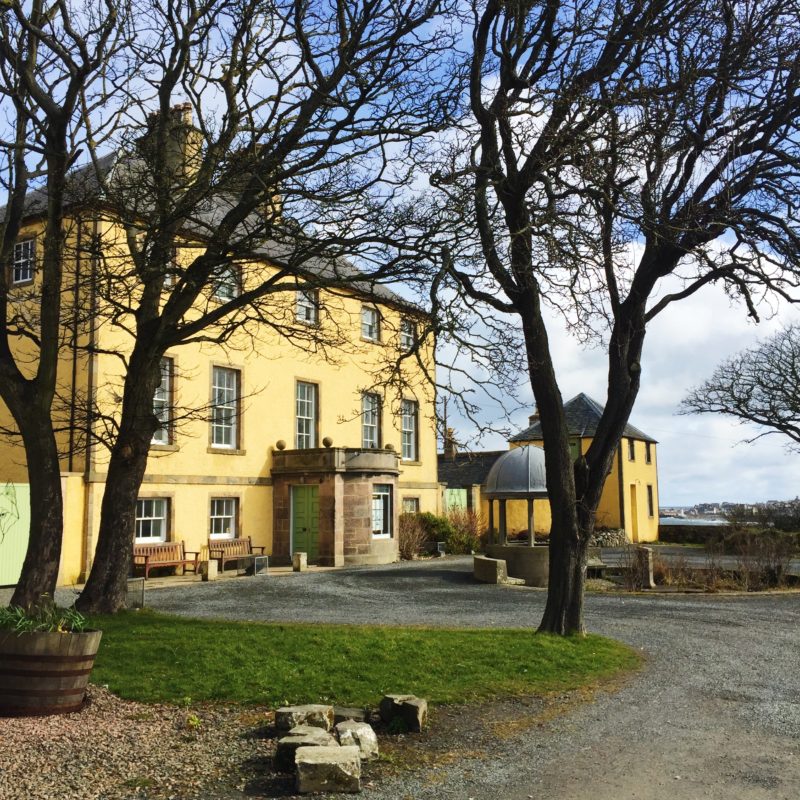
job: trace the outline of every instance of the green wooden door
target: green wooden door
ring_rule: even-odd
[[[27,549],[30,523],[30,497],[28,484],[8,484],[0,485],[0,586],[13,586],[17,584]]]
[[[317,561],[319,552],[319,503],[317,486],[292,486],[292,552],[306,552],[309,562]]]

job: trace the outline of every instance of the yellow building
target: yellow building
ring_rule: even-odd
[[[658,537],[658,493],[656,441],[628,423],[608,476],[596,515],[596,528],[601,529],[623,529],[631,542],[655,541]],[[490,453],[439,455],[439,479],[447,486],[446,499],[459,491],[463,492],[465,504],[480,510],[484,519],[489,520],[488,502],[481,489],[493,464],[503,451]],[[588,450],[604,408],[583,392],[566,403],[564,409],[570,435],[570,445],[575,456]],[[509,534],[526,534],[528,529],[528,508],[524,501],[507,501],[506,522]],[[532,415],[528,428],[511,437],[509,443],[511,448],[527,445],[542,446],[541,426],[536,415]],[[551,524],[549,500],[535,500],[533,504],[534,529],[536,533],[547,534]]]
[[[187,550],[205,552],[210,539],[250,537],[278,562],[288,562],[295,551],[307,551],[310,564],[388,563],[398,558],[397,528],[400,511],[438,511],[434,391],[414,357],[403,360],[402,380],[382,380],[401,355],[414,347],[423,313],[386,288],[379,286],[368,294],[354,289],[284,291],[272,296],[270,313],[278,326],[252,325],[223,344],[199,341],[170,349],[162,361],[162,382],[154,398],[154,412],[162,424],[155,435],[137,507],[135,542],[184,541]],[[99,295],[93,283],[83,290],[74,278],[91,268],[80,239],[100,241],[105,269],[123,276],[129,255],[123,230],[112,218],[85,210],[67,221],[68,283],[75,286],[76,307],[64,304],[65,339],[59,371],[59,419],[66,424],[60,436],[66,516],[59,584],[81,582],[89,572],[95,547],[108,458],[104,441],[119,405],[124,374],[120,357],[131,351],[131,327],[108,313],[108,294]],[[33,215],[18,237],[9,276],[12,300],[22,305],[36,295],[40,224]],[[246,289],[256,276],[272,269],[268,247],[237,264],[211,288],[204,302],[217,304]],[[0,442],[0,481],[24,492],[27,475],[23,448],[6,438]],[[21,566],[26,542],[10,536],[0,541],[6,583],[14,583],[12,557]],[[175,252],[176,271],[193,258],[198,244],[187,239]],[[419,359],[432,372],[432,345],[422,344]],[[9,412],[0,401],[0,426],[14,427]],[[16,503],[19,514],[27,513],[23,503]],[[119,292],[129,291],[120,276]],[[27,367],[36,366],[33,350]]]

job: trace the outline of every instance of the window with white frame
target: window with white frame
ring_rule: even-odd
[[[171,358],[163,357],[160,364],[160,382],[153,395],[153,412],[160,425],[153,434],[152,443],[156,444],[167,445],[172,443],[173,434],[172,423],[173,373],[174,364]]]
[[[361,332],[362,338],[372,341],[379,341],[380,337],[380,328],[379,315],[377,309],[363,305],[361,312]]]
[[[403,513],[419,513],[420,509],[420,499],[417,497],[403,497],[402,502],[402,507]]]
[[[372,498],[372,529],[373,537],[378,537],[389,538],[392,534],[392,486],[389,484],[374,484]]]
[[[400,322],[399,341],[400,347],[402,351],[407,352],[413,349],[416,339],[416,331],[414,322],[410,319],[404,318]]]
[[[401,408],[401,454],[402,460],[411,461],[418,461],[418,444],[417,440],[418,424],[418,404],[412,400],[403,400]]]
[[[212,498],[211,501],[209,534],[211,538],[236,538],[238,527],[238,508],[239,502],[238,498]]]
[[[35,269],[35,239],[28,239],[15,243],[13,251],[12,276],[12,284],[19,284],[33,282]]]
[[[648,517],[655,517],[655,512],[654,491],[652,485],[647,485],[646,490],[647,488]]]
[[[225,302],[229,301],[239,296],[241,290],[239,269],[233,265],[229,265],[221,269],[215,280],[213,292],[216,299]]]
[[[372,393],[366,393],[362,395],[362,447],[366,449],[375,449],[380,447],[380,396]]]
[[[317,446],[317,434],[316,430],[317,412],[317,388],[316,384],[298,381],[296,387],[296,449],[311,449]]]
[[[169,498],[139,498],[136,503],[135,534],[135,541],[141,543],[166,541],[168,536],[169,504]]]
[[[319,296],[317,290],[298,290],[296,296],[296,318],[298,322],[309,325],[316,325],[319,321]]]
[[[238,445],[239,424],[240,388],[240,372],[235,369],[214,366],[212,372],[211,425],[211,445],[215,447],[236,449]]]
[[[650,442],[645,442],[645,464],[652,464],[652,451]]]

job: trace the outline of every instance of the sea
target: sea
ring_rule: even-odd
[[[670,517],[659,517],[659,525],[702,526],[706,526],[723,525],[727,524],[727,520],[720,518],[692,518]]]

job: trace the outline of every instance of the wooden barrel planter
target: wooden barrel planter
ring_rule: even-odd
[[[86,631],[78,633],[32,632],[18,634],[12,631],[0,631],[0,716],[32,716],[68,713],[80,710],[83,705],[88,681],[102,635],[102,631]]]

